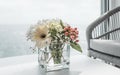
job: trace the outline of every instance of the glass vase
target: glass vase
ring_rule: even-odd
[[[70,58],[70,48],[69,44],[61,43],[51,43],[50,45],[44,48],[39,48],[38,51],[38,60],[40,67],[46,71],[60,70],[61,69],[69,68]]]

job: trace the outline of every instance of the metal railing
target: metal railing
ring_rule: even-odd
[[[112,15],[108,18],[106,19],[98,25],[92,30],[92,38],[97,39],[101,39],[114,40],[120,40],[120,22],[119,15],[120,17],[120,12],[118,12]]]

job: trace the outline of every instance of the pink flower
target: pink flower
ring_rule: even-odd
[[[70,30],[71,32],[73,28],[69,28]]]
[[[70,29],[72,27],[70,26],[66,26]]]
[[[65,32],[67,29],[67,27],[65,27],[64,30]]]
[[[77,30],[77,28],[73,28],[76,30]]]
[[[66,26],[64,29],[64,31],[68,31],[66,30],[70,31],[71,27],[70,26]]]
[[[67,37],[69,33],[67,32],[65,32],[65,34]]]
[[[75,33],[73,32],[68,33],[71,35],[72,35]]]
[[[65,36],[69,37],[72,41],[79,42],[79,40],[75,40],[78,38],[79,30],[78,32],[77,28],[73,28],[69,26],[67,26],[64,28],[64,32]]]
[[[72,35],[69,37],[73,40],[76,38],[74,37],[76,36]]]
[[[76,31],[77,36],[79,33],[79,31]]]
[[[79,42],[79,40],[74,41],[77,42]]]
[[[78,36],[75,37],[78,38]]]

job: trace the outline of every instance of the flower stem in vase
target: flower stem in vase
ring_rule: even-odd
[[[56,49],[58,50],[53,50],[51,53],[51,54],[53,58],[54,64],[60,64],[61,63],[62,51],[63,50]]]
[[[62,46],[63,48],[63,44],[58,42],[56,43],[52,43],[49,47],[51,51],[51,55],[53,59],[54,64],[59,64],[63,61],[61,61],[62,59],[61,60],[62,56],[63,50]]]

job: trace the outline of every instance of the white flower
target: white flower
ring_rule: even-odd
[[[48,33],[49,31],[47,26],[45,25],[35,25],[34,27],[30,28],[30,29],[27,35],[28,39],[29,39],[37,44],[35,46],[39,48],[41,48],[45,47],[50,44],[51,40],[51,38]]]
[[[34,42],[36,47],[41,48],[45,47],[51,43],[51,40],[56,40],[52,37],[54,37],[54,35],[59,36],[55,38],[60,38],[58,39],[62,40],[61,34],[57,33],[60,32],[64,31],[63,30],[63,28],[60,22],[62,20],[58,19],[47,20],[49,19],[40,21],[35,25],[30,27],[29,32],[28,30],[27,36],[28,40],[30,40]],[[53,35],[51,32],[52,30],[54,34],[54,30],[57,32]]]
[[[48,26],[50,29],[54,29],[58,31],[56,32],[60,32],[64,30],[63,29],[60,23],[60,20],[58,19],[53,19],[49,21]]]

